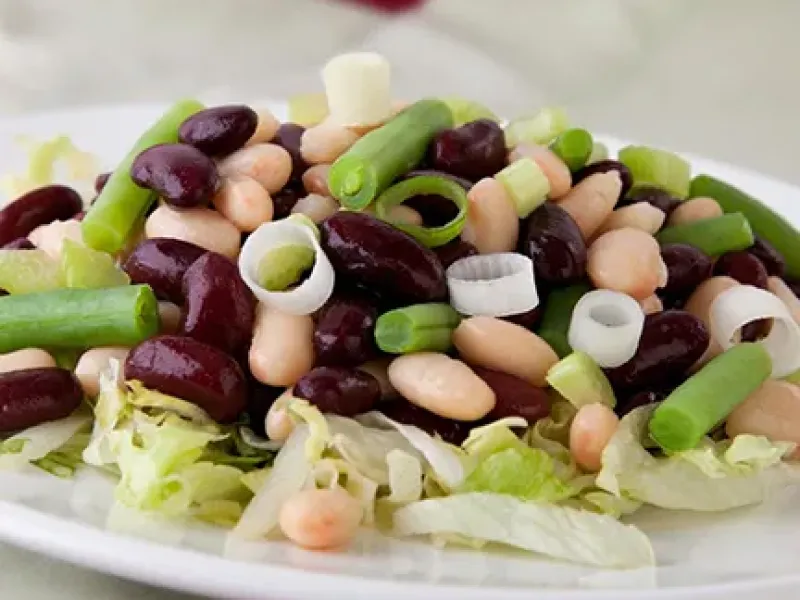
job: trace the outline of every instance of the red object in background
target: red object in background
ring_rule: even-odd
[[[347,1],[356,4],[367,6],[376,10],[388,12],[402,12],[412,10],[421,7],[425,2],[425,0],[345,0]]]

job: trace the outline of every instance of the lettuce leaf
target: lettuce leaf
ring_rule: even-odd
[[[388,482],[390,493],[386,500],[394,505],[404,505],[421,499],[423,492],[423,466],[418,458],[400,449],[396,448],[392,450],[386,455],[385,460],[388,470]]]
[[[80,411],[64,419],[40,424],[13,435],[0,443],[0,470],[19,470],[28,468],[33,464],[60,476],[70,476],[81,459],[81,452],[87,441],[86,435],[91,419],[89,415]]]

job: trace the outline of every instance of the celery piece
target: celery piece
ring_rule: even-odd
[[[103,252],[97,251],[70,240],[65,240],[61,256],[61,263],[62,275],[67,288],[82,288],[86,289],[112,287],[128,285],[130,281],[129,276],[119,267],[111,256]]]
[[[310,93],[298,94],[290,97],[288,104],[289,122],[295,123],[306,127],[310,127],[319,124],[327,117],[329,113],[326,95],[321,93]]]
[[[11,294],[25,294],[50,291],[64,287],[64,282],[59,262],[42,250],[0,250],[0,287]]]
[[[535,115],[512,120],[505,128],[506,143],[509,148],[513,148],[520,143],[525,142],[543,145],[548,144],[570,127],[568,116],[563,109],[556,107],[547,107],[542,109]]]
[[[522,158],[509,165],[494,176],[504,187],[515,204],[517,213],[520,218],[525,218],[545,202],[547,195],[550,191],[549,180],[537,163],[529,158]]]
[[[454,96],[440,98],[440,101],[444,102],[450,109],[453,115],[454,126],[457,127],[469,122],[481,119],[488,119],[498,123],[501,120],[492,111],[478,102]]]
[[[613,390],[607,378],[600,368],[589,356],[582,352],[574,352],[551,367],[547,374],[546,379],[550,386],[558,392],[574,406],[578,408],[588,404],[599,403],[614,408],[616,401]]]

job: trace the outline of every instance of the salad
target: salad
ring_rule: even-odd
[[[96,195],[87,206],[75,188],[52,183],[58,160],[83,173],[91,160],[64,138],[31,147],[30,171],[6,181],[17,197],[0,214],[0,469],[37,470],[69,478],[79,469],[97,469],[115,479],[117,502],[145,512],[218,524],[240,539],[287,539],[307,549],[344,550],[362,528],[478,548],[505,545],[564,560],[611,568],[643,568],[656,562],[649,539],[625,519],[644,505],[677,510],[720,511],[758,503],[800,478],[795,449],[800,437],[800,232],[758,200],[712,176],[696,174],[682,157],[653,147],[627,146],[612,159],[604,146],[555,107],[504,124],[481,104],[460,98],[426,98],[410,104],[393,100],[388,62],[378,54],[358,53],[335,57],[323,69],[324,94],[299,95],[290,102],[289,123],[243,105],[207,107],[194,100],[179,101],[143,134],[113,171],[96,177]]]

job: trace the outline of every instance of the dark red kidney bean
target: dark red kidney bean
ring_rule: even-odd
[[[690,313],[679,310],[669,310],[646,316],[636,355],[620,367],[605,370],[609,380],[617,393],[624,396],[629,391],[645,389],[655,389],[668,384],[681,377],[705,352],[710,342],[709,332],[702,321]]]
[[[624,206],[642,202],[648,203],[664,212],[667,217],[681,204],[680,200],[674,197],[664,190],[660,188],[651,186],[643,186],[633,191],[625,198],[620,202],[620,206]]]
[[[507,151],[503,129],[495,122],[488,119],[480,119],[465,124],[457,128],[441,131],[433,139],[428,150],[428,161],[436,169],[472,181],[477,181],[484,177],[490,177],[504,168],[507,163]]]
[[[695,247],[685,244],[666,244],[661,249],[661,256],[667,268],[668,277],[666,286],[658,292],[668,297],[685,298],[701,283],[711,276],[713,262],[711,258]]]
[[[572,174],[572,181],[573,185],[577,185],[582,180],[592,175],[600,173],[606,173],[612,171],[617,171],[620,177],[622,184],[619,199],[624,198],[631,188],[633,183],[633,177],[631,172],[626,165],[616,160],[609,159],[599,161],[583,167]]]
[[[86,215],[86,211],[81,211],[74,216],[73,219],[79,222],[83,221]]]
[[[332,297],[320,312],[313,336],[316,364],[326,366],[357,366],[377,356],[379,352],[374,341],[374,330],[378,312],[376,306],[364,296],[338,293]]]
[[[183,305],[183,278],[186,271],[196,260],[206,253],[205,249],[185,241],[169,238],[153,238],[141,242],[129,256],[123,265],[123,269],[131,279],[132,283],[150,285],[158,298],[170,301],[179,305]]]
[[[453,202],[442,196],[433,194],[434,195],[415,195],[403,203],[418,212],[427,226],[432,227],[436,227],[444,225],[454,219],[458,213],[458,209]]]
[[[21,370],[0,374],[0,433],[11,433],[46,422],[65,418],[80,406],[83,399],[83,393],[79,383],[70,371],[59,368],[38,368]]]
[[[659,403],[665,399],[667,395],[660,391],[640,391],[619,402],[614,410],[620,418],[626,415],[635,409],[647,405]]]
[[[101,173],[96,176],[94,184],[95,193],[100,194],[107,183],[109,179],[113,172],[104,172],[106,173]]]
[[[292,210],[300,198],[307,196],[300,180],[290,181],[281,191],[276,194],[272,195],[273,207],[273,219],[278,220],[289,216]]]
[[[21,237],[14,240],[2,246],[2,249],[7,250],[25,250],[36,249],[36,247],[29,239],[25,237]]]
[[[474,245],[457,238],[448,243],[433,249],[436,255],[445,269],[452,265],[456,261],[469,256],[477,255],[478,252]]]
[[[434,253],[403,232],[382,221],[364,213],[341,211],[326,220],[321,224],[322,244],[337,273],[350,278],[367,287],[375,288],[378,293],[385,296],[393,295],[399,299],[426,301],[443,299],[447,292],[444,268]]]
[[[82,198],[74,189],[61,185],[50,185],[30,191],[7,205],[0,212],[0,246],[3,246],[19,238],[26,237],[37,227],[59,220],[68,220],[82,210]]]
[[[219,157],[226,156],[243,147],[256,130],[258,122],[258,114],[251,108],[244,105],[227,105],[209,108],[198,112],[186,119],[179,128],[179,138],[181,142],[193,146],[208,156]]]
[[[521,417],[526,419],[530,425],[550,414],[550,402],[545,391],[515,376],[481,367],[472,367],[473,371],[494,391],[496,398],[496,405],[484,420],[491,422],[508,417]]]
[[[258,381],[252,376],[248,378],[248,388],[249,392],[247,398],[246,411],[249,418],[249,426],[252,431],[258,435],[266,438],[265,423],[266,416],[269,409],[275,401],[285,390],[284,388],[269,386]]]
[[[800,280],[792,279],[784,276],[783,279],[786,284],[794,293],[800,299]]]
[[[410,171],[401,177],[401,180],[406,180],[414,177],[423,176],[434,176],[444,178],[460,185],[465,191],[469,191],[473,185],[473,183],[467,179],[450,173],[434,169],[416,169],[411,171]]]
[[[377,409],[387,417],[399,423],[417,427],[430,435],[437,435],[447,442],[452,444],[459,445],[466,439],[474,423],[460,422],[442,417],[411,403],[404,399],[397,399],[387,402],[380,403]]]
[[[499,317],[501,319],[521,326],[527,329],[531,330],[536,327],[541,317],[541,308],[538,306],[528,311],[514,315]]]
[[[740,335],[742,342],[755,342],[763,339],[770,334],[773,324],[773,319],[760,319],[746,324],[741,328]]]
[[[183,278],[182,287],[184,300],[179,331],[184,335],[214,346],[236,357],[241,357],[251,341],[255,318],[256,298],[241,278],[237,265],[228,258],[213,252],[207,252],[193,263],[186,271]]]
[[[293,123],[283,123],[278,129],[275,136],[271,142],[284,148],[290,155],[292,159],[293,168],[291,178],[294,179],[299,179],[308,167],[307,163],[303,159],[300,151],[302,134],[306,131],[303,126]]]
[[[345,416],[353,416],[370,411],[380,399],[381,395],[380,386],[376,378],[365,372],[355,369],[340,367],[328,367],[324,366],[314,368],[299,379],[292,390],[295,397],[306,399],[324,413],[329,413]]]
[[[522,251],[533,260],[537,280],[556,285],[577,281],[584,278],[587,258],[587,248],[580,230],[570,215],[556,204],[547,202],[534,211],[527,220]]]
[[[143,342],[131,350],[125,362],[125,379],[138,380],[146,387],[192,402],[205,410],[211,418],[220,423],[233,422],[245,408],[247,399],[247,383],[243,371],[234,359],[219,349],[191,338],[178,336],[159,336]]]
[[[714,274],[728,276],[745,285],[751,285],[762,289],[766,289],[768,277],[767,270],[761,261],[754,255],[746,251],[740,251],[727,253],[719,257],[714,266]]]
[[[783,277],[785,270],[785,261],[782,255],[768,242],[762,238],[756,237],[754,245],[747,249],[748,252],[758,258],[764,266],[769,276]]]
[[[187,144],[176,143],[155,145],[145,150],[136,157],[132,165],[130,173],[133,180],[137,185],[154,191],[169,204],[177,208],[189,208],[207,204],[220,186],[220,178],[215,162],[196,148]]]

